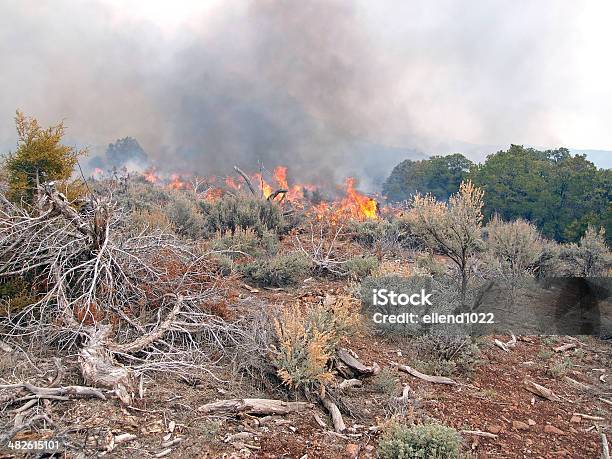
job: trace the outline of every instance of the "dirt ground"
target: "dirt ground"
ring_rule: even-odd
[[[325,410],[316,404],[306,411],[282,417],[219,417],[202,415],[197,407],[216,400],[244,397],[277,397],[245,378],[221,370],[215,373],[216,378],[196,375],[189,380],[169,374],[158,374],[144,381],[145,395],[130,408],[122,408],[117,400],[80,399],[40,402],[40,409],[50,414],[56,424],[20,432],[13,441],[42,440],[59,440],[60,452],[27,452],[1,447],[0,458],[27,457],[192,458],[376,458],[376,445],[391,413],[390,400],[400,395],[403,384],[408,384],[418,396],[407,418],[414,420],[433,419],[460,430],[480,431],[495,434],[495,439],[464,433],[467,455],[477,458],[599,458],[602,450],[600,431],[612,439],[612,348],[611,343],[588,338],[522,336],[508,353],[493,345],[494,336],[480,339],[482,354],[474,372],[453,376],[458,385],[432,384],[397,370],[391,363],[409,364],[409,342],[381,337],[366,331],[345,344],[367,365],[376,362],[396,379],[393,387],[387,392],[366,378],[362,387],[347,392],[340,405],[348,428],[343,434],[335,433]],[[296,289],[274,291],[249,289],[240,284],[233,286],[230,298],[256,298],[263,304],[283,305],[300,297],[313,300],[346,288],[342,283],[310,281]],[[0,355],[0,375],[3,383],[26,380],[42,386],[53,377],[54,369],[50,356],[41,355],[29,362],[19,350]],[[522,384],[526,378],[552,390],[562,401],[546,400],[527,391]],[[67,356],[64,363],[75,368],[62,383],[82,384],[76,375],[76,357]],[[551,376],[551,369],[570,356],[572,365],[561,374]],[[13,414],[6,410],[4,400],[0,431],[9,428]],[[552,349],[564,343],[574,343],[577,347],[560,353]],[[122,434],[132,434],[134,438],[121,442]],[[241,313],[239,308],[232,312],[238,317]],[[314,417],[326,423],[323,428]]]

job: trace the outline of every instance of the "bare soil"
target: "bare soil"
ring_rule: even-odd
[[[340,404],[348,429],[344,434],[336,434],[324,409],[316,404],[310,411],[262,420],[252,416],[234,417],[203,416],[197,411],[199,406],[216,400],[243,397],[279,397],[280,390],[273,393],[229,371],[216,371],[215,376],[195,375],[190,381],[165,373],[145,381],[145,396],[129,408],[122,408],[117,400],[81,399],[40,403],[40,409],[50,414],[56,425],[19,432],[14,440],[58,439],[62,445],[69,445],[67,452],[43,455],[39,452],[23,452],[5,448],[0,451],[0,459],[19,457],[69,457],[150,458],[168,449],[161,444],[179,439],[165,458],[304,458],[375,457],[380,432],[389,421],[391,397],[400,396],[402,384],[408,383],[419,398],[411,418],[416,421],[433,419],[460,430],[475,430],[497,434],[494,439],[464,433],[466,451],[474,458],[599,458],[601,454],[600,430],[612,438],[612,406],[600,399],[612,399],[612,346],[607,342],[583,337],[577,343],[581,351],[553,352],[554,347],[571,341],[566,337],[521,337],[510,353],[493,346],[493,336],[481,339],[481,360],[472,373],[452,376],[460,384],[453,386],[432,384],[395,370],[391,362],[409,364],[409,342],[375,335],[367,331],[346,344],[366,365],[375,362],[395,373],[397,381],[393,393],[386,393],[366,379],[363,386],[347,393]],[[257,298],[262,304],[283,305],[300,298],[304,301],[313,301],[346,288],[344,283],[312,280],[295,289],[275,291],[260,289],[256,292],[236,282],[228,298]],[[0,355],[0,374],[5,381],[28,380],[42,386],[51,379],[54,371],[50,356],[40,355],[30,363],[19,350]],[[563,399],[560,403],[546,400],[525,390],[522,383],[527,378],[550,389]],[[572,365],[565,374],[552,376],[549,368],[571,356]],[[124,433],[135,434],[134,440],[114,445],[112,439]],[[574,412],[601,417],[604,421],[576,419]],[[566,376],[589,386],[590,390],[578,389],[568,382]],[[67,376],[62,384],[81,383],[76,376]],[[0,420],[0,431],[10,428],[9,419]],[[76,359],[64,358],[65,365],[74,365],[76,375]],[[316,421],[315,414],[327,424],[323,429]],[[241,309],[234,307],[231,315],[240,316]]]

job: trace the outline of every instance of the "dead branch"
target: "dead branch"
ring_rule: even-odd
[[[253,196],[257,196],[257,193],[256,193],[254,188],[251,183],[251,182],[246,173],[243,172],[239,167],[235,165],[234,168],[237,173],[243,178],[249,189],[253,195]]]
[[[310,225],[310,236],[305,244],[297,234],[295,238],[297,249],[310,258],[315,266],[322,271],[326,271],[337,276],[346,276],[349,274],[343,266],[347,260],[337,258],[336,250],[338,241],[343,229],[343,225],[334,225],[327,221],[319,221],[317,230],[312,222]]]
[[[504,351],[506,352],[510,352],[510,348],[512,348],[516,346],[517,340],[516,336],[512,333],[511,334],[511,338],[508,342],[503,342],[498,339],[494,339],[494,344]]]
[[[243,413],[253,415],[285,415],[294,412],[299,412],[312,407],[312,403],[302,402],[289,402],[273,399],[252,399],[246,398],[244,399],[234,399],[218,401],[199,406],[198,411],[208,414],[218,414],[222,413],[229,414],[238,414]]]
[[[563,352],[577,347],[577,344],[575,343],[569,343],[553,348],[554,352]]]
[[[408,384],[403,385],[402,395],[399,397],[395,397],[395,401],[400,404],[407,404],[410,400],[415,398],[416,394],[414,392]]]
[[[335,403],[329,398],[329,397],[325,396],[320,398],[320,400],[331,416],[335,431],[341,433],[346,430],[346,427],[339,409]]]
[[[373,363],[372,366],[367,366],[362,363],[356,358],[346,349],[342,348],[337,351],[337,355],[339,359],[359,376],[370,376],[375,375],[379,373],[381,369],[377,363]]]
[[[92,387],[80,386],[70,386],[51,388],[38,387],[26,382],[22,383],[4,385],[0,385],[0,388],[7,389],[24,389],[35,395],[38,398],[50,398],[58,396],[61,396],[69,398],[80,398],[93,397],[105,400],[106,398],[102,392]],[[26,396],[18,400],[27,398]]]
[[[343,391],[351,388],[360,387],[364,384],[358,379],[345,379],[347,380],[343,380],[338,386],[339,391]]]
[[[406,365],[401,365],[395,362],[391,362],[392,365],[396,366],[399,370],[407,373],[415,377],[431,383],[441,384],[454,385],[458,384],[457,382],[450,378],[439,376],[426,375]]]
[[[600,435],[602,444],[602,459],[610,459],[610,453],[608,441],[606,436],[605,433],[601,432],[600,431]]]
[[[267,197],[267,201],[274,201],[275,198],[280,194],[286,195],[285,194],[289,191],[285,189],[278,189],[272,193]]]
[[[488,438],[494,439],[498,437],[499,436],[488,432],[479,431],[467,430],[461,430],[460,433],[463,434],[473,435]]]
[[[530,380],[524,380],[523,382],[525,389],[532,393],[548,400],[559,402],[563,400],[558,396],[551,390]]]
[[[182,304],[182,297],[179,296],[174,307],[163,322],[154,330],[129,343],[121,345],[114,343],[110,343],[108,346],[109,350],[120,353],[132,353],[140,351],[154,342],[160,339],[172,325],[173,322],[176,316],[179,312]]]
[[[79,353],[79,361],[81,368],[81,373],[86,381],[98,387],[104,387],[113,390],[124,405],[130,406],[136,387],[136,382],[132,370],[118,364],[105,346],[108,337],[111,331],[110,326],[102,326],[89,335],[89,341]]]

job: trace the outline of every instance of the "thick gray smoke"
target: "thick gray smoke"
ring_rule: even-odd
[[[139,16],[122,15],[121,3],[98,0],[39,2],[32,0],[5,0],[0,6],[0,146],[5,151],[14,147],[15,135],[12,120],[16,107],[48,124],[65,118],[70,141],[101,153],[111,141],[128,136],[136,138],[161,169],[208,174],[228,174],[235,163],[247,169],[285,165],[302,179],[337,180],[354,173],[370,186],[375,185],[394,164],[418,151],[433,153],[492,151],[511,142],[554,146],[563,140],[559,132],[569,132],[553,122],[566,107],[582,112],[590,107],[577,106],[577,99],[590,101],[577,85],[573,63],[577,51],[570,45],[580,37],[580,27],[571,21],[578,9],[569,2],[499,2],[495,8],[482,2],[359,2],[319,0],[292,2],[265,0],[249,2],[222,2],[170,32]]]

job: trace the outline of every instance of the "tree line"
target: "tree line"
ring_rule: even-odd
[[[409,200],[416,194],[429,194],[439,200],[445,200],[458,191],[461,183],[470,179],[474,185],[484,190],[484,216],[488,221],[496,215],[507,221],[522,218],[535,224],[546,237],[562,242],[577,242],[589,226],[600,227],[606,230],[608,244],[612,243],[612,169],[599,169],[583,155],[573,155],[565,148],[543,151],[512,144],[508,150],[489,155],[484,163],[476,164],[460,154],[437,156],[424,160],[406,160],[395,166],[383,186],[383,194],[389,202]]]

